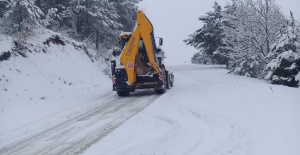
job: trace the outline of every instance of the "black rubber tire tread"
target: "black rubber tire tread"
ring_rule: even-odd
[[[166,88],[169,89],[170,89],[170,85],[169,72],[167,71],[165,71],[166,75],[165,73],[166,79],[167,84],[166,82]]]
[[[118,96],[122,97],[127,96],[129,96],[130,92],[128,91],[117,91]]]

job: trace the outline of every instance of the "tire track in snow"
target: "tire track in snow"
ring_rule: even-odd
[[[86,113],[73,118],[69,120],[59,124],[39,133],[37,133],[21,140],[0,148],[0,155],[21,154],[78,154],[83,152],[83,151],[115,129],[128,119],[143,109],[155,100],[158,96],[151,91],[136,92],[132,97],[119,98],[111,100],[92,110]],[[71,138],[74,136],[78,136],[77,139]],[[100,123],[104,121],[104,125]],[[85,124],[85,127],[81,126]]]
[[[242,130],[238,126],[237,124],[225,118],[211,113],[205,112],[201,112],[201,114],[194,112],[194,110],[189,110],[192,115],[193,115],[203,122],[204,134],[210,135],[204,137],[205,140],[201,139],[188,151],[184,154],[199,154],[200,151],[204,155],[221,155],[219,154],[226,155],[252,155],[248,145],[247,144],[246,137]],[[210,150],[206,150],[206,148],[210,148]],[[218,144],[220,145],[216,145],[216,141]],[[215,146],[214,148],[209,146]],[[224,128],[226,130],[224,133]]]
[[[168,124],[169,128],[166,132],[165,132],[159,137],[151,140],[142,144],[137,145],[130,148],[118,151],[117,154],[118,155],[131,154],[129,155],[138,154],[144,154],[136,150],[144,150],[148,148],[151,148],[152,151],[153,146],[157,147],[156,150],[163,150],[163,147],[158,147],[157,144],[161,144],[166,142],[168,141],[177,135],[178,135],[182,128],[178,122],[175,121],[177,120],[172,119],[172,118],[157,114],[147,112],[147,115],[153,118]],[[161,154],[157,152],[156,152],[155,154]],[[109,152],[110,151],[106,152],[109,153]]]
[[[126,149],[122,149],[112,154],[122,155],[126,154],[130,155],[149,154],[177,154],[198,155],[199,153],[203,155],[250,155],[252,154],[247,143],[245,136],[240,128],[233,122],[227,119],[209,112],[205,112],[197,113],[193,110],[179,104],[177,104],[175,109],[181,109],[175,112],[180,116],[178,117],[191,118],[185,121],[193,121],[188,123],[195,124],[193,129],[184,125],[185,123],[180,120],[172,117],[175,115],[167,115],[159,113],[147,112],[143,112],[146,116],[164,123],[168,126],[168,129],[162,133],[159,133],[159,137],[141,143],[130,147]],[[170,146],[181,147],[181,153],[176,153],[171,150],[167,150],[164,148],[170,148]],[[141,133],[148,134],[142,130],[147,130],[142,127],[139,129]],[[111,154],[115,150],[109,150],[103,154]],[[186,139],[182,137],[190,137],[193,136],[193,139]],[[139,135],[132,135],[129,137],[137,136]],[[186,146],[185,143],[191,144]],[[156,121],[150,121],[153,122],[158,122]],[[183,141],[188,140],[190,141]]]

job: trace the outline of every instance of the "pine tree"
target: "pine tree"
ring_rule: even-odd
[[[43,19],[46,25],[46,28],[56,31],[60,31],[65,30],[71,27],[70,25],[67,25],[69,22],[63,18],[64,16],[63,12],[66,11],[66,10],[70,5],[71,0],[36,0],[35,4],[42,10],[45,15],[45,18]]]
[[[90,14],[93,18],[92,23],[93,27],[95,30],[96,44],[97,49],[98,47],[99,42],[100,43],[106,47],[110,48],[113,45],[117,44],[118,38],[119,35],[121,31],[120,31],[123,26],[118,20],[120,18],[114,5],[114,3],[107,1],[98,1],[98,6],[103,6],[101,7],[96,7],[90,10],[89,12]]]
[[[2,1],[0,1],[0,18],[3,18],[5,12],[7,11],[6,6],[9,2],[6,0]]]
[[[40,8],[35,5],[35,0],[13,0],[12,2],[11,0],[7,6],[8,10],[5,14],[6,18],[10,21],[11,21],[14,26],[15,27],[16,27],[18,32],[28,33],[31,29],[42,27],[43,23],[41,19],[44,14],[43,13]]]
[[[96,44],[96,48],[99,48],[99,44],[100,44],[108,48],[113,45],[117,43],[119,33],[122,26],[121,24],[117,22],[119,17],[115,7],[115,3],[111,2],[107,0],[71,0],[70,5],[62,14],[63,20],[67,22],[64,23],[67,28],[67,33],[73,37],[82,40],[89,40]]]
[[[290,20],[288,20],[287,25],[281,29],[277,36],[276,41],[272,47],[272,51],[268,55],[269,58],[272,58],[271,62],[267,66],[265,70],[267,74],[265,78],[269,80],[274,84],[280,84],[289,86],[296,87],[300,86],[300,27],[296,25],[295,19],[294,18],[292,12],[291,13]]]
[[[223,17],[221,21],[222,22],[221,29],[223,30],[223,34],[224,36],[222,39],[223,46],[220,46],[215,53],[222,56],[222,57],[226,58],[226,65],[228,69],[229,67],[229,61],[235,60],[238,52],[237,53],[236,45],[239,45],[235,43],[237,42],[238,31],[237,26],[238,28],[238,18],[236,14],[237,5],[236,4],[236,0],[232,0],[232,4],[228,4],[223,8],[226,10],[222,11],[222,17]]]
[[[221,11],[222,9],[220,5],[216,2],[215,3],[213,7],[214,11],[212,13],[212,11],[205,13],[208,15],[200,17],[199,20],[203,22],[204,23],[203,27],[198,30],[193,34],[191,34],[189,39],[184,40],[185,43],[194,47],[199,50],[202,50],[204,55],[210,56],[212,57],[219,47],[223,45],[222,41],[223,35],[223,31],[221,27],[222,26],[221,19],[222,21],[222,16]]]
[[[136,19],[136,14],[138,9],[137,4],[142,0],[121,0],[123,1],[117,0],[111,0],[112,3],[113,1],[116,5],[117,14],[118,14],[120,18],[119,17],[118,22],[122,24],[123,26],[122,31],[127,32],[131,32],[135,25]]]

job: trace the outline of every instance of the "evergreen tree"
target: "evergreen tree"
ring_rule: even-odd
[[[280,84],[289,86],[296,87],[300,86],[300,31],[299,26],[297,26],[294,18],[292,12],[291,13],[290,20],[288,20],[287,25],[281,29],[277,36],[276,41],[272,47],[272,51],[268,55],[269,58],[272,58],[271,62],[267,65],[266,70],[267,76],[264,78],[269,80],[274,84]]]
[[[116,10],[114,3],[107,0],[101,0],[103,1],[95,0],[72,0],[69,7],[67,7],[66,11],[63,11],[62,16],[65,22],[65,26],[68,34],[75,38],[82,40],[86,39],[87,40],[91,40],[95,43],[97,48],[99,47],[99,43],[107,47],[116,44],[120,30],[122,26],[121,24],[117,22],[119,17]]]
[[[238,18],[236,15],[236,1],[234,0],[232,0],[232,4],[227,4],[224,8],[224,12],[223,10],[222,15],[223,17],[221,21],[222,23],[221,28],[224,32],[223,33],[224,37],[222,39],[223,46],[220,46],[216,52],[215,53],[222,56],[222,57],[226,58],[226,64],[228,69],[229,67],[229,61],[235,60],[238,52],[237,53],[236,46],[237,39],[238,33],[238,28],[237,30],[238,24]]]
[[[36,28],[43,26],[43,23],[41,19],[44,14],[43,13],[40,8],[35,5],[35,0],[12,0],[14,1],[10,1],[7,6],[8,11],[5,14],[7,21],[10,21],[12,25],[17,28],[17,31],[20,32],[28,33],[31,29]]]
[[[63,13],[71,4],[71,0],[36,0],[36,5],[44,12],[45,16],[44,20],[46,25],[46,28],[56,31],[66,30],[67,29],[71,27],[70,25],[66,25],[70,23],[62,17],[64,17],[64,13]]]
[[[5,1],[0,1],[0,18],[2,18],[3,17],[5,12],[7,11],[6,6],[9,2],[8,0],[3,0]]]
[[[117,14],[118,14],[120,18],[119,17],[118,22],[122,24],[123,26],[123,28],[121,30],[125,32],[131,32],[135,25],[136,19],[136,14],[138,9],[137,4],[142,0],[111,0],[112,3],[113,1],[116,5]]]
[[[205,13],[208,15],[200,17],[199,20],[203,22],[204,23],[203,27],[198,30],[193,34],[189,35],[190,38],[183,41],[188,45],[190,45],[194,47],[199,50],[203,51],[203,55],[210,56],[212,57],[219,47],[223,45],[222,41],[223,35],[222,22],[221,23],[222,17],[221,11],[222,9],[221,7],[216,1],[213,7],[214,11],[212,13],[212,11]]]

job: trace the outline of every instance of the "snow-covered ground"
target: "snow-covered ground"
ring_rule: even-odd
[[[146,109],[133,117],[89,149],[83,153],[86,155],[101,154],[110,155],[139,155],[143,154],[168,155],[181,155],[185,154],[206,155],[291,155],[299,155],[300,137],[300,89],[292,88],[283,86],[271,85],[261,80],[228,75],[226,70],[220,66],[209,66],[188,65],[184,66],[173,66],[170,70],[174,70],[176,86],[160,97]]]
[[[171,155],[193,154],[198,155],[218,155],[222,154],[245,155],[299,155],[300,137],[300,89],[274,85],[269,84],[261,80],[235,76],[227,74],[227,70],[222,66],[180,65],[167,67],[175,74],[175,86],[162,95],[155,95],[153,90],[143,90],[132,93],[131,97],[120,98],[111,89],[111,81],[103,72],[105,67],[103,58],[99,58],[97,63],[92,61],[76,41],[65,40],[66,45],[52,44],[51,41],[49,45],[42,43],[55,33],[41,32],[38,36],[30,38],[28,46],[32,52],[26,53],[27,58],[20,56],[15,56],[0,62],[0,154],[81,154],[90,155],[99,154],[112,155],[119,154],[138,155],[142,154]],[[7,45],[2,53],[10,49],[11,38],[1,36],[0,44]]]
[[[103,74],[103,70],[108,67],[104,62],[103,58],[93,62],[88,56],[83,48],[82,44],[60,34],[46,30],[39,30],[34,35],[27,39],[25,47],[29,49],[25,52],[26,58],[13,51],[15,47],[11,37],[0,35],[0,54],[10,51],[11,57],[7,60],[0,61],[0,135],[2,135],[58,113],[66,111],[92,99],[108,93],[111,89],[109,77]],[[55,36],[59,36],[65,45],[55,42],[44,43],[51,38],[55,38]],[[88,51],[92,54],[96,52],[92,50]]]

